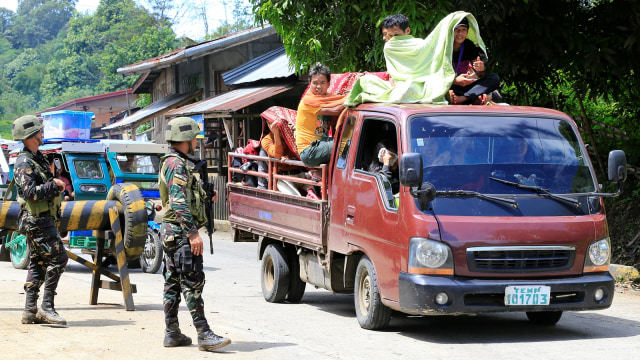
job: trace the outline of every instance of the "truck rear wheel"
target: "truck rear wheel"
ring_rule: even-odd
[[[290,275],[288,292],[285,300],[291,303],[295,303],[300,302],[304,294],[306,287],[306,283],[300,279],[300,265],[298,257],[296,253],[295,248],[289,246],[289,252],[290,267]]]
[[[9,247],[10,256],[13,267],[17,269],[25,269],[29,266],[30,260],[30,250],[28,246],[26,236],[14,231],[10,237],[10,241],[11,245]]]
[[[555,325],[559,321],[562,316],[563,312],[561,311],[543,311],[541,312],[526,312],[527,317],[529,320],[531,322],[538,325],[550,325],[548,326]]]
[[[360,260],[357,267],[355,280],[354,297],[355,308],[358,321],[362,328],[373,330],[381,329],[387,326],[390,320],[392,311],[381,302],[376,273],[374,268],[370,260],[367,256],[363,256]]]
[[[282,302],[287,295],[289,287],[289,266],[287,262],[287,255],[285,250],[282,246],[271,244],[266,247],[262,260],[261,273],[261,284],[263,295],[266,301],[274,303]]]

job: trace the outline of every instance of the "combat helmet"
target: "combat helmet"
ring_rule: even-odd
[[[166,141],[177,142],[190,141],[200,133],[201,131],[199,126],[195,120],[189,117],[180,117],[172,119],[168,122],[165,133],[165,137]]]
[[[27,139],[35,135],[44,127],[40,120],[36,116],[32,115],[25,115],[15,120],[12,125],[12,135],[13,139],[19,141]]]

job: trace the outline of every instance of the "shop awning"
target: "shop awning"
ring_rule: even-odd
[[[136,124],[146,122],[152,118],[156,117],[185,104],[191,101],[201,94],[202,90],[201,89],[189,94],[172,94],[138,111],[132,115],[128,116],[117,122],[103,127],[102,130],[111,130],[129,126],[133,126]]]
[[[233,90],[201,101],[168,111],[165,115],[173,117],[180,116],[186,116],[198,114],[205,114],[220,113],[224,114],[234,112],[255,103],[275,95],[287,91],[293,87],[289,85],[274,86],[252,87]]]

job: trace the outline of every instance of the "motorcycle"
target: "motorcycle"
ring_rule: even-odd
[[[156,205],[147,200],[145,203],[145,209],[147,213],[148,221],[148,231],[146,241],[141,255],[139,259],[141,269],[147,273],[156,273],[162,265],[163,255],[162,242],[160,234],[160,224],[155,221],[156,213],[162,209],[162,205]]]

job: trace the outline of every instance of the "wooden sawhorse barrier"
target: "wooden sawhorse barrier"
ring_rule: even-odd
[[[132,293],[136,293],[136,285],[130,283],[129,274],[123,240],[122,231],[119,218],[118,210],[115,206],[109,209],[109,216],[112,230],[115,236],[115,256],[117,263],[118,270],[120,277],[102,267],[102,260],[104,256],[104,244],[106,236],[104,231],[98,231],[97,241],[94,262],[90,262],[67,250],[69,258],[85,266],[93,271],[91,288],[90,293],[90,305],[97,305],[98,292],[100,288],[121,291],[123,295],[126,311],[135,311]],[[100,280],[102,274],[114,281]]]

